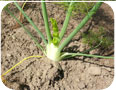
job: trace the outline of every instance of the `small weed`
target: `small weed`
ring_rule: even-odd
[[[72,16],[79,15],[86,15],[89,11],[94,5],[96,3],[90,2],[92,3],[86,2],[78,2],[80,3],[76,2],[75,2],[73,6],[73,9]],[[63,7],[65,11],[66,9],[66,12],[70,4],[70,2],[60,2],[58,3],[59,2],[55,3]],[[66,0],[64,0],[64,1],[65,1]],[[78,1],[79,0],[77,0],[77,1]]]
[[[90,30],[86,33],[82,34],[82,42],[86,44],[91,47],[93,47],[99,44],[100,43],[102,43],[98,46],[102,48],[107,48],[113,44],[113,41],[111,37],[107,35],[107,33],[104,29],[103,27],[98,27],[100,28],[96,31]]]

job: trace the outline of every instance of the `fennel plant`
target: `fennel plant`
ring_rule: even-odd
[[[42,8],[42,12],[44,21],[46,34],[47,36],[47,41],[44,35],[43,34],[34,23],[23,10],[16,1],[15,3],[14,1],[14,5],[17,7],[27,20],[34,28],[37,32],[38,34],[42,39],[46,47],[45,48],[39,44],[36,38],[34,37],[33,36],[29,30],[20,22],[20,19],[19,21],[8,8],[9,7],[5,8],[8,13],[24,28],[25,32],[30,36],[37,46],[38,47],[39,47],[46,56],[50,59],[54,61],[59,61],[64,59],[68,57],[83,56],[91,57],[102,58],[113,59],[113,57],[107,56],[92,55],[83,53],[77,53],[79,52],[75,53],[63,52],[62,51],[68,44],[72,39],[83,27],[88,21],[97,11],[102,4],[102,2],[97,2],[80,23],[73,31],[74,32],[70,33],[68,37],[63,41],[62,40],[67,28],[72,12],[73,8],[73,6],[75,2],[70,2],[70,4],[67,11],[66,16],[60,33],[59,31],[61,30],[59,30],[57,25],[57,21],[53,18],[50,19],[52,26],[53,33],[52,35],[50,30],[49,23],[49,22],[46,6],[45,0],[42,0],[41,4]]]

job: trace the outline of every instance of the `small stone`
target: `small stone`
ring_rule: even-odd
[[[100,75],[101,73],[101,68],[99,67],[92,67],[88,68],[88,73],[92,75]]]

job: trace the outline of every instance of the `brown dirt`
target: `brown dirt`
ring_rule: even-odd
[[[16,90],[98,90],[106,88],[110,86],[113,80],[114,76],[114,60],[110,59],[100,59],[84,57],[77,57],[65,60],[59,62],[62,68],[62,70],[60,70],[54,66],[53,62],[44,56],[43,58],[32,58],[26,61],[18,66],[6,75],[5,78],[7,82],[5,84],[7,87],[12,88]],[[41,55],[43,56],[42,52],[38,49],[34,43],[24,31],[22,27],[20,27],[16,29],[12,29],[12,28],[15,24],[16,21],[8,14],[4,11],[2,13],[2,41],[1,45],[2,49],[2,59],[1,63],[2,69],[2,74],[21,60],[26,57],[34,55]],[[92,29],[93,30],[97,30],[100,25],[104,27],[106,31],[110,32],[110,34],[113,38],[114,22],[113,13],[111,9],[108,5],[103,4],[94,17],[94,18],[89,21],[84,27],[73,39],[70,43],[65,49],[65,51],[83,51],[89,48],[88,47],[82,43],[81,34],[82,32],[86,32],[88,28]],[[24,10],[34,22],[37,26],[42,32],[45,36],[45,30],[40,6],[41,7],[40,3],[28,3],[25,8]],[[59,29],[61,29],[65,16],[65,12],[62,8],[57,5],[55,5],[52,3],[47,3],[47,7],[48,15],[49,17],[53,17],[57,20]],[[73,17],[72,16],[66,33],[64,39],[68,36],[67,35],[71,33],[74,28],[78,25],[81,20],[77,18]],[[95,54],[99,54],[101,55],[110,54],[112,55],[114,48],[113,46],[109,49],[103,50],[97,49],[90,52],[88,53]],[[30,24],[24,20],[25,26],[28,27],[35,37],[37,37],[39,42],[43,45],[43,43],[39,36],[38,36],[36,32]],[[18,18],[19,11],[12,5],[11,4],[10,10],[11,10],[16,13],[15,14]]]

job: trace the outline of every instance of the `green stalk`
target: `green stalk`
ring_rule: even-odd
[[[89,54],[77,53],[67,53],[65,57],[70,56],[72,57],[77,56],[84,56],[97,58],[112,59],[114,59],[114,57],[109,56],[105,56],[93,55]]]
[[[47,42],[44,36],[38,28],[33,22],[26,14],[18,4],[17,2],[14,2],[15,5],[21,12],[28,21],[35,29],[42,39],[44,42],[46,46],[47,44]]]
[[[61,41],[64,35],[64,34],[66,31],[70,18],[70,17],[72,13],[73,7],[71,6],[75,3],[73,2],[71,2],[68,9],[65,20],[63,24],[63,26],[60,33],[59,38],[60,36],[60,41]]]
[[[39,44],[37,39],[36,38],[32,36],[31,32],[29,32],[29,30],[19,21],[21,20],[18,20],[16,16],[14,16],[12,12],[9,10],[7,9],[9,8],[5,8],[6,11],[19,23],[24,29],[26,33],[30,36],[37,46],[38,47],[44,52],[44,51],[43,47]]]
[[[48,20],[47,9],[46,11],[46,6],[45,2],[41,2],[42,7],[42,11],[44,20],[46,32],[48,40],[48,43],[50,43],[52,39],[49,26]],[[44,1],[46,0],[41,0]]]
[[[96,4],[90,11],[86,16],[76,28],[75,30],[74,28],[74,30],[63,42],[59,47],[59,51],[61,51],[70,41],[80,30],[87,22],[96,12],[99,8],[101,6],[102,2],[97,2]]]

